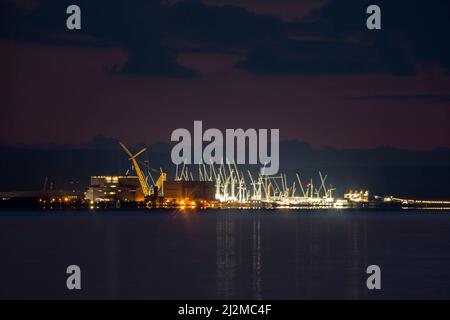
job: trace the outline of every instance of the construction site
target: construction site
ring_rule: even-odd
[[[85,194],[85,200],[94,208],[107,206],[118,207],[125,203],[135,202],[148,207],[218,207],[222,208],[227,207],[233,208],[240,207],[281,207],[286,206],[303,207],[331,207],[342,206],[348,201],[343,199],[338,201],[333,196],[334,188],[330,185],[327,189],[326,182],[327,176],[319,172],[320,182],[316,185],[311,178],[305,185],[302,181],[300,175],[296,173],[296,181],[289,183],[285,174],[270,176],[259,174],[255,176],[248,170],[244,173],[237,165],[229,162],[209,165],[201,164],[197,166],[177,165],[175,171],[175,176],[172,180],[168,179],[168,174],[161,169],[157,178],[153,176],[150,171],[145,173],[141,168],[138,157],[145,152],[145,148],[134,154],[121,142],[121,146],[131,162],[131,170],[136,175],[116,176],[92,176],[90,185]]]
[[[128,206],[133,203],[138,207],[181,208],[294,208],[298,209],[329,208],[365,208],[400,207],[404,204],[414,204],[411,200],[402,199],[391,197],[370,197],[368,190],[351,190],[344,194],[344,198],[336,198],[334,194],[335,189],[332,185],[327,183],[328,176],[318,172],[316,181],[311,178],[304,181],[298,172],[290,179],[283,173],[270,176],[264,174],[264,167],[262,173],[252,174],[249,170],[243,171],[234,163],[227,162],[219,164],[176,165],[174,178],[170,180],[167,173],[160,168],[158,177],[154,177],[149,170],[144,173],[138,157],[145,152],[145,148],[134,154],[122,143],[119,143],[131,162],[131,170],[136,175],[116,176],[91,176],[91,184],[85,194],[84,199],[89,205],[90,209]],[[441,201],[426,203],[422,201],[420,205],[441,206],[450,206],[450,201]]]
[[[172,180],[162,168],[150,168],[149,161],[143,161],[139,159],[147,149],[145,148],[134,154],[124,144],[119,142],[120,146],[127,158],[127,168],[125,174],[113,175],[95,175],[90,177],[89,186],[80,190],[56,190],[51,182],[47,189],[47,178],[42,191],[13,191],[0,193],[0,208],[86,209],[131,209],[164,208],[190,209],[199,208],[236,208],[323,209],[407,209],[411,208],[428,209],[450,209],[450,201],[407,199],[391,195],[387,196],[371,195],[367,189],[349,190],[340,197],[331,183],[328,182],[328,175],[318,171],[315,179],[302,177],[300,173],[269,175],[264,174],[265,167],[255,172],[231,162],[191,165],[184,164],[176,165],[172,173]]]

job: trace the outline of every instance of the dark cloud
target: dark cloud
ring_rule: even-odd
[[[141,0],[127,1],[122,0],[114,1],[45,1],[33,10],[28,12],[3,1],[1,5],[7,7],[9,11],[14,13],[10,19],[12,23],[2,31],[3,37],[18,41],[29,41],[47,45],[97,46],[106,47],[116,47],[124,49],[128,52],[128,59],[124,66],[112,66],[109,70],[111,74],[137,76],[189,77],[196,76],[195,72],[178,64],[175,55],[162,46],[163,27],[167,9],[157,1],[152,0],[148,1]],[[66,7],[71,4],[78,4],[82,10],[82,30],[70,31],[66,30]]]
[[[422,95],[419,94],[415,95],[386,95],[366,96],[362,96],[352,97],[352,99],[357,100],[362,100],[383,101],[393,101],[416,102],[450,102],[450,95]]]
[[[382,31],[370,31],[366,29],[366,9],[373,1],[359,0],[331,0],[302,19],[288,22],[274,16],[259,14],[235,5],[209,5],[196,0],[167,2],[162,3],[156,0],[77,1],[55,0],[44,1],[32,11],[13,5],[11,1],[2,0],[0,4],[2,21],[0,36],[15,40],[39,42],[43,44],[89,46],[111,46],[123,48],[129,53],[128,62],[122,67],[113,66],[110,73],[143,76],[193,77],[197,74],[177,62],[176,55],[181,52],[198,51],[223,53],[242,52],[246,57],[236,65],[240,68],[258,74],[376,74],[411,75],[415,73],[416,65],[431,66],[438,63],[445,72],[450,73],[450,23],[450,1],[396,0],[380,0],[376,3],[382,7]],[[70,4],[78,4],[82,8],[83,24],[81,31],[68,32],[65,27],[65,9]],[[230,1],[242,5],[240,1]]]
[[[145,48],[147,49],[140,50],[130,53],[126,64],[122,68],[116,65],[110,68],[109,70],[111,74],[122,74],[134,76],[180,77],[184,77],[189,78],[198,76],[197,73],[187,68],[180,66],[176,61],[175,56],[166,51],[161,48]]]
[[[199,1],[182,1],[172,6],[168,7],[167,18],[165,21],[164,31],[173,36],[198,43],[224,46],[228,48],[245,48],[258,43],[262,43],[285,36],[284,23],[279,19],[273,16],[267,15],[259,15],[248,11],[240,7],[228,5],[220,6],[205,5]]]
[[[450,2],[438,0],[379,0],[375,2],[367,0],[332,0],[328,4],[314,12],[309,19],[317,24],[327,25],[329,33],[323,36],[353,38],[358,37],[363,40],[375,44],[381,54],[388,57],[401,52],[405,60],[413,61],[425,66],[435,63],[439,63],[445,72],[450,73],[450,26],[448,22],[450,18]],[[370,4],[378,4],[382,11],[382,30],[374,32],[366,29],[365,24],[366,15],[362,14]]]
[[[382,8],[382,30],[371,31],[366,28],[366,8],[374,1],[358,0],[331,0],[321,8],[317,9],[300,21],[286,23],[287,34],[298,41],[283,42],[279,47],[270,44],[250,51],[245,60],[239,63],[240,67],[254,73],[303,74],[375,74],[414,75],[417,64],[426,67],[438,64],[447,75],[450,71],[450,26],[448,22],[450,17],[450,2],[435,0],[428,1],[418,0],[382,0],[375,2]],[[315,41],[303,41],[312,37]]]
[[[197,76],[195,72],[177,64],[175,53],[207,47],[209,51],[224,53],[244,49],[254,44],[281,37],[283,33],[283,24],[278,18],[252,13],[240,7],[227,5],[223,6],[206,5],[199,1],[184,1],[171,4],[163,4],[156,0],[110,1],[90,1],[86,0],[70,1],[44,1],[32,11],[28,11],[7,1],[3,0],[1,3],[3,15],[7,18],[2,29],[1,36],[18,41],[28,41],[52,45],[99,46],[110,46],[124,48],[129,52],[128,62],[121,68],[115,66],[111,69],[113,74],[124,74],[136,76],[164,76],[187,77]],[[82,10],[82,31],[68,31],[65,26],[66,9],[69,4],[78,4]]]
[[[414,74],[414,68],[403,60],[400,54],[395,55],[393,54],[388,57],[380,57],[376,49],[373,45],[338,41],[299,41],[289,40],[279,45],[258,48],[250,52],[244,60],[238,63],[238,66],[253,73],[296,74],[375,74],[380,73],[400,75],[409,75]]]

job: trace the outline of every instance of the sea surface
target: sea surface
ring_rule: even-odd
[[[271,299],[434,299],[450,298],[450,211],[384,211],[258,210],[218,210],[180,211],[156,210],[141,211],[0,211],[0,299]],[[66,287],[66,270],[69,265],[78,265],[81,269],[81,290],[70,291]],[[369,265],[378,265],[381,269],[381,290],[367,290],[366,283],[368,276],[366,270]]]

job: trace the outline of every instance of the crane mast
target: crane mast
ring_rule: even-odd
[[[141,186],[144,197],[146,197],[150,196],[150,190],[148,186],[147,182],[142,172],[136,159],[139,155],[146,151],[146,148],[143,149],[134,155],[133,155],[127,147],[121,142],[119,142],[121,146],[129,157],[130,157],[129,160],[131,160],[134,167]]]

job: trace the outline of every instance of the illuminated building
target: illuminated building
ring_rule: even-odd
[[[365,190],[367,191],[360,190],[362,191],[354,191],[350,190],[349,192],[344,195],[344,198],[351,202],[368,202],[369,200],[369,191]]]
[[[144,200],[144,198],[138,177],[136,176],[91,176],[91,183],[85,194],[85,199],[89,201],[98,202],[121,201],[127,202],[142,201]]]

